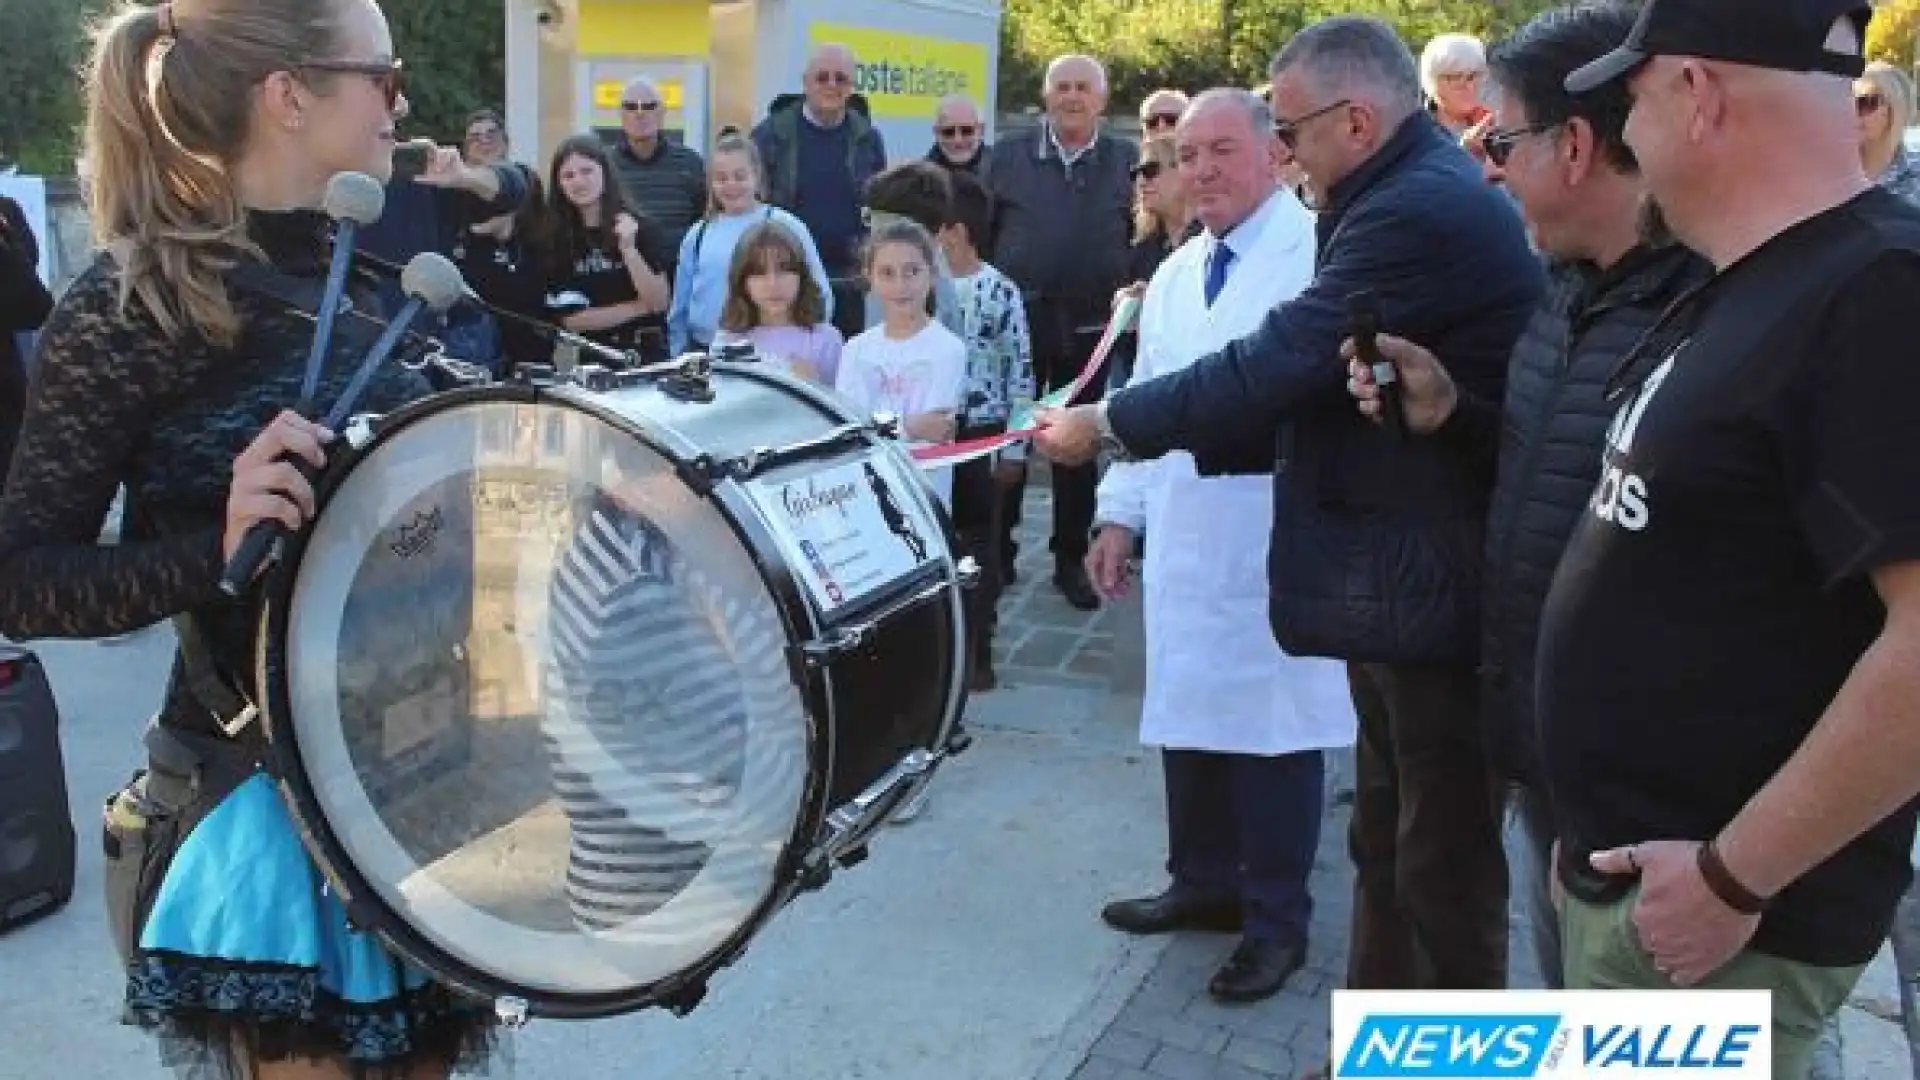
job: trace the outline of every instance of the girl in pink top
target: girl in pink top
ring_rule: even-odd
[[[738,241],[728,273],[728,289],[715,345],[751,343],[762,361],[777,365],[796,376],[831,388],[838,373],[843,340],[838,330],[824,319],[825,298],[810,272],[802,244],[786,227],[772,221],[750,228]]]

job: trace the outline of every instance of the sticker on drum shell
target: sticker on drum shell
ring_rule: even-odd
[[[820,609],[828,611],[849,605],[914,572],[925,563],[947,555],[945,537],[925,507],[924,483],[884,458],[868,458],[782,481],[759,481],[749,486],[795,571]]]

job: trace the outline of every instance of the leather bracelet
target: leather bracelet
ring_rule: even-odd
[[[1755,894],[1741,883],[1726,866],[1719,853],[1714,841],[1709,840],[1697,848],[1697,865],[1707,886],[1720,901],[1736,912],[1747,915],[1757,915],[1765,910],[1770,901]]]

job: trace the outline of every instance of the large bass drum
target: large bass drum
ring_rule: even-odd
[[[257,681],[278,776],[310,849],[355,922],[455,988],[495,1002],[504,1017],[593,1018],[654,1006],[685,1012],[786,901],[865,856],[869,837],[966,740],[957,730],[966,680],[962,594],[974,568],[954,555],[949,521],[883,419],[856,417],[830,395],[756,364],[687,365],[462,389],[353,426],[319,486],[319,512],[267,580]]]

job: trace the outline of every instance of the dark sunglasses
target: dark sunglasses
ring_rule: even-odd
[[[622,110],[629,112],[653,112],[660,108],[661,103],[657,101],[648,101],[642,102],[626,101],[622,103]]]
[[[1880,109],[1886,103],[1883,95],[1879,93],[1869,93],[1867,94],[1857,95],[1855,101],[1857,114],[1862,117],[1870,115]]]
[[[406,75],[402,59],[395,58],[389,61],[310,60],[300,65],[303,70],[332,73],[360,75],[370,78],[382,94],[390,111],[395,108],[406,87]]]
[[[1481,146],[1489,161],[1497,167],[1504,168],[1521,138],[1550,131],[1556,124],[1533,124],[1511,129],[1495,129],[1488,132],[1480,139]]]
[[[977,130],[977,125],[950,125],[937,128],[937,134],[943,138],[970,138],[974,136]]]
[[[811,78],[814,83],[822,85],[850,85],[852,80],[849,74],[836,71],[822,71],[813,73]]]
[[[1181,114],[1166,112],[1155,112],[1146,117],[1143,123],[1144,127],[1150,130],[1176,127]]]
[[[1300,131],[1304,125],[1313,120],[1332,113],[1351,104],[1350,99],[1342,99],[1311,111],[1299,117],[1287,120],[1276,120],[1273,127],[1274,136],[1290,151],[1296,150]]]
[[[1136,165],[1131,171],[1131,175],[1134,180],[1155,180],[1160,176],[1163,170],[1163,164],[1156,160],[1149,160]]]

